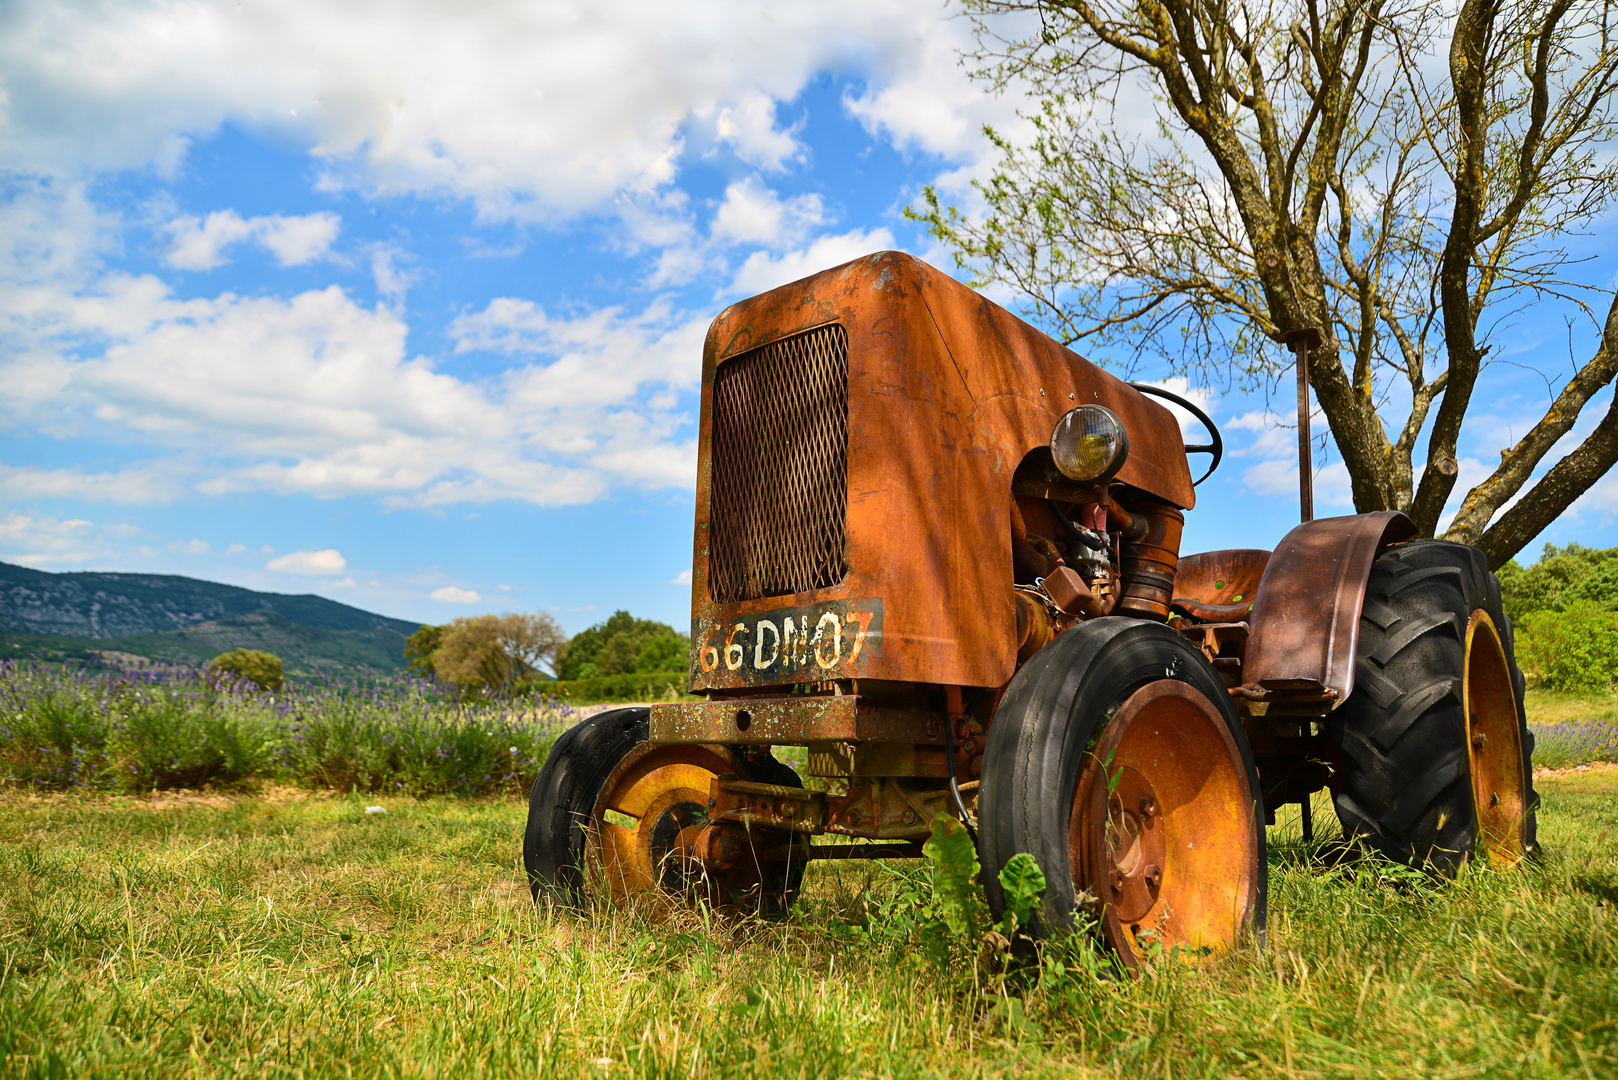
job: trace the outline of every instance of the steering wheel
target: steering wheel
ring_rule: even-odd
[[[1206,453],[1211,455],[1212,461],[1204,475],[1193,482],[1194,487],[1199,485],[1213,473],[1222,461],[1223,443],[1221,435],[1209,416],[1199,407],[1183,397],[1155,386],[1131,382],[1132,387],[1141,393],[1167,400],[1190,412],[1210,432],[1212,443],[1183,446],[1187,454]]]

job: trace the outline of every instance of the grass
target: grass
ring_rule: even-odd
[[[1446,885],[1376,862],[1329,866],[1330,836],[1302,845],[1294,814],[1272,832],[1269,942],[1195,968],[1164,961],[1148,979],[1098,980],[1093,956],[1070,943],[1040,971],[1009,972],[928,959],[905,915],[926,888],[913,865],[812,864],[802,900],[786,920],[764,922],[694,913],[603,912],[586,921],[535,909],[518,866],[523,789],[571,713],[458,703],[411,682],[303,685],[275,699],[200,682],[0,662],[0,763],[13,785],[0,788],[0,1072],[10,1075],[607,1076],[1618,1076],[1618,954],[1610,925],[1618,895],[1618,769],[1540,780],[1545,861],[1505,873],[1478,866]],[[1541,766],[1618,759],[1618,697],[1532,693],[1528,704]],[[130,795],[209,779],[228,794]],[[340,798],[320,786],[366,792]],[[1315,821],[1332,818],[1321,795]]]
[[[525,810],[517,800],[382,799],[388,814],[365,814],[375,800],[274,789],[252,798],[0,794],[0,1069],[21,1076],[806,1076],[1610,1076],[1618,1074],[1618,953],[1612,925],[1618,900],[1618,771],[1542,781],[1545,861],[1506,873],[1478,867],[1443,886],[1371,862],[1332,869],[1299,840],[1294,818],[1273,830],[1269,943],[1193,968],[1164,962],[1149,979],[1098,982],[1070,949],[1066,973],[1010,986],[1018,1005],[987,992],[968,967],[935,968],[881,910],[916,887],[904,866],[812,864],[802,903],[782,922],[608,911],[586,922],[531,905],[515,858]]]

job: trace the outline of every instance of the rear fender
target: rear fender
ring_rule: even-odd
[[[1416,535],[1416,525],[1401,512],[1384,511],[1312,521],[1294,527],[1274,550],[1260,578],[1253,607],[1243,669],[1243,685],[1250,691],[1325,689],[1333,693],[1332,708],[1346,700],[1353,689],[1359,623],[1372,562],[1385,548]]]

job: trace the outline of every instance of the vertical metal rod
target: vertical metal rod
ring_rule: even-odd
[[[1306,795],[1300,802],[1302,832],[1302,838],[1305,843],[1311,843],[1314,837],[1312,819],[1311,796]]]
[[[1298,414],[1300,483],[1300,514],[1302,523],[1313,521],[1312,476],[1312,460],[1308,389],[1308,341],[1300,340],[1296,345],[1297,355]]]
[[[1308,393],[1308,349],[1322,344],[1322,335],[1317,328],[1310,327],[1285,333],[1283,340],[1297,355],[1300,515],[1303,522],[1313,521],[1312,464],[1309,404]]]

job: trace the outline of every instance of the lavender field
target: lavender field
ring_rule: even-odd
[[[0,775],[7,784],[70,790],[130,792],[178,788],[239,788],[266,781],[316,788],[416,795],[525,795],[557,735],[585,711],[545,698],[509,700],[463,699],[430,683],[405,676],[386,680],[354,677],[290,684],[272,696],[248,684],[221,683],[198,668],[174,667],[152,670],[77,669],[28,660],[0,662]]]
[[[1549,694],[1530,691],[1527,702],[1530,729],[1535,735],[1534,762],[1538,768],[1553,769],[1597,762],[1618,762],[1618,699],[1610,694]]]
[[[175,667],[141,670],[78,669],[26,660],[0,662],[0,783],[63,790],[134,792],[162,789],[240,789],[264,781],[312,788],[414,795],[525,795],[559,732],[599,707],[577,707],[545,697],[496,700],[461,697],[432,683],[404,676],[386,680],[353,676],[294,683],[272,696],[248,684],[221,683],[197,668]],[[1530,692],[1527,711],[1536,737],[1535,765],[1556,768],[1598,761],[1618,761],[1618,706],[1609,695],[1584,696]]]

